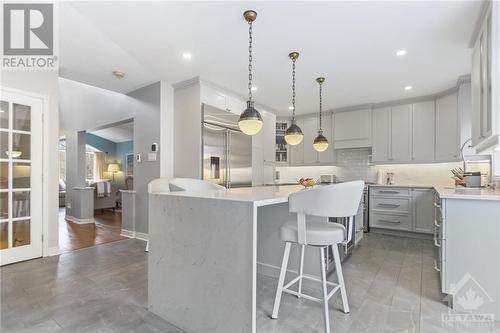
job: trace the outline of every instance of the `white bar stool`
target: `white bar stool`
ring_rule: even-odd
[[[344,183],[318,187],[289,195],[289,211],[297,214],[297,221],[291,221],[282,225],[280,229],[280,237],[285,243],[285,247],[272,316],[273,320],[277,318],[283,291],[284,292],[311,300],[324,303],[325,325],[325,332],[330,333],[328,301],[336,292],[340,290],[343,306],[345,314],[349,312],[349,308],[338,248],[337,244],[346,244],[352,240],[352,225],[354,217],[357,213],[362,196],[364,187],[364,181],[353,181]],[[304,246],[313,246],[319,248],[320,253],[321,279],[303,275]],[[299,275],[288,283],[284,285],[291,245],[293,242],[301,246],[299,269]],[[339,284],[326,281],[326,270],[325,253],[330,245],[332,247],[336,272]],[[322,283],[323,295],[321,299],[302,293],[302,282],[303,278]],[[328,222],[328,217],[348,218],[348,230],[341,224]],[[325,217],[324,221],[306,221],[306,215]],[[298,282],[298,291],[288,289]],[[333,286],[332,290],[328,292],[328,286]]]

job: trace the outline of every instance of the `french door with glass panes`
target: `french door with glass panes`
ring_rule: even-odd
[[[43,100],[17,92],[1,89],[0,94],[0,265],[8,264],[42,256],[42,150],[43,146],[42,121]]]

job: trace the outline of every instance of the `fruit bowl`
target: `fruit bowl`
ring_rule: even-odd
[[[312,178],[300,178],[298,181],[298,183],[306,188],[312,187],[316,185],[318,181]]]

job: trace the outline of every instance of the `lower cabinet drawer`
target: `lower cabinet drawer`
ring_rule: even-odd
[[[381,228],[389,229],[404,230],[411,230],[411,215],[393,215],[373,213],[370,219],[370,226]]]
[[[370,200],[371,209],[375,211],[384,211],[400,213],[410,213],[410,199],[406,198],[385,198],[375,197]]]

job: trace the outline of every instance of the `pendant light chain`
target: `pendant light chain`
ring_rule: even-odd
[[[295,73],[296,63],[295,65],[296,59],[292,59],[292,109],[293,107],[292,114],[292,121],[295,121],[295,113],[296,95],[295,88],[296,90],[295,83]]]
[[[322,131],[322,84],[320,81],[319,86],[319,131]]]
[[[253,77],[252,72],[252,44],[253,40],[252,35],[252,22],[249,22],[249,45],[248,50],[249,54],[248,59],[249,60],[248,71],[249,72],[248,77],[249,82],[248,83],[248,87],[249,101],[252,101],[252,81]]]

